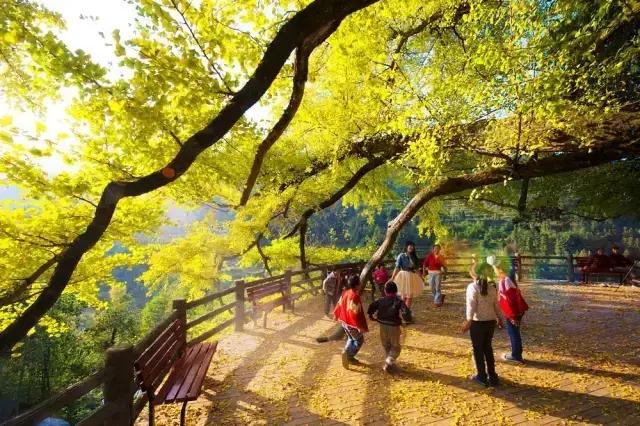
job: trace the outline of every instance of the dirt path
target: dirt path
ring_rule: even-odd
[[[359,357],[364,363],[346,372],[340,362],[341,342],[318,344],[314,338],[331,329],[335,323],[322,316],[319,297],[302,303],[296,314],[271,313],[267,330],[249,325],[244,333],[235,333],[224,337],[210,369],[204,392],[199,400],[189,404],[187,425],[252,424],[326,425],[343,424],[480,424],[640,424],[640,288],[581,287],[549,283],[525,283],[522,287],[532,309],[525,318],[523,330],[526,366],[499,363],[497,369],[504,385],[498,388],[482,388],[466,379],[473,371],[469,337],[457,332],[463,317],[465,281],[447,281],[445,285],[448,303],[442,308],[433,308],[427,292],[414,303],[416,324],[406,329],[406,339],[399,362],[402,371],[391,377],[381,370],[383,358],[376,325],[372,324]],[[156,417],[158,425],[179,425],[179,406],[159,407]],[[509,347],[506,331],[500,330],[493,341],[497,357]]]

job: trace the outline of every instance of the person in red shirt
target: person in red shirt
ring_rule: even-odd
[[[445,295],[442,292],[442,287],[443,276],[446,271],[445,259],[443,255],[440,254],[441,250],[441,246],[438,244],[434,245],[431,253],[424,259],[422,271],[424,275],[428,274],[428,282],[433,294],[434,306],[439,307],[444,304]]]
[[[373,279],[375,284],[372,290],[372,295],[375,301],[375,287],[377,286],[379,290],[381,297],[385,295],[384,289],[385,285],[389,279],[389,275],[388,272],[382,263],[381,263],[376,266],[376,268],[373,273]]]
[[[355,357],[361,348],[364,342],[364,333],[368,332],[368,328],[363,306],[358,291],[360,284],[359,276],[353,275],[347,279],[347,287],[343,292],[334,310],[334,316],[336,320],[340,322],[347,336],[347,341],[344,349],[342,353],[342,363],[344,368],[348,369],[350,364],[358,364],[359,362]]]

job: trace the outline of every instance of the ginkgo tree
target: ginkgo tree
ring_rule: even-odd
[[[5,353],[29,333],[62,294],[99,264],[120,261],[104,255],[117,241],[132,249],[125,256],[132,264],[149,251],[170,250],[154,255],[158,265],[178,252],[168,247],[142,246],[136,235],[154,233],[163,221],[162,208],[167,199],[189,207],[207,206],[233,213],[222,234],[207,235],[206,223],[194,225],[184,242],[215,251],[207,258],[204,248],[182,272],[208,278],[226,256],[244,255],[246,261],[275,259],[278,270],[297,246],[302,267],[307,263],[306,232],[314,214],[340,200],[378,212],[392,193],[390,184],[416,187],[416,195],[388,227],[386,237],[363,271],[362,278],[390,250],[401,227],[418,214],[426,229],[433,226],[440,204],[430,202],[440,196],[519,179],[528,179],[627,160],[638,154],[638,36],[639,2],[612,0],[597,2],[516,0],[507,2],[481,1],[320,0],[299,2],[136,0],[135,35],[126,39],[116,30],[111,37],[123,76],[115,78],[83,52],[74,52],[55,36],[64,25],[61,17],[30,1],[14,0],[0,12],[3,92],[19,108],[39,110],[43,100],[57,97],[63,87],[75,90],[68,112],[73,124],[74,148],[61,153],[75,168],[52,179],[38,170],[35,159],[44,147],[36,138],[28,143],[10,124],[3,127],[3,172],[10,183],[28,191],[22,203],[3,209],[4,245],[17,255],[3,264],[2,297],[10,303],[2,309],[0,347]],[[17,259],[35,242],[60,245],[40,247],[26,263]],[[245,115],[253,105],[268,111],[264,123]],[[324,262],[336,256],[312,247],[313,257]],[[146,274],[150,282],[162,282],[161,267]],[[6,272],[15,261],[20,266],[12,276]],[[91,286],[106,278],[94,276]],[[71,223],[57,219],[69,214]]]

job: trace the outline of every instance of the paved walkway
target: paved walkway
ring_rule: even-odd
[[[504,385],[498,388],[483,388],[466,379],[473,371],[469,337],[458,333],[464,309],[464,281],[446,281],[447,306],[439,309],[433,307],[426,293],[413,303],[417,323],[406,329],[405,343],[399,360],[400,372],[392,377],[381,370],[383,357],[376,324],[372,324],[359,358],[365,363],[348,371],[342,368],[339,355],[342,347],[340,342],[317,344],[314,338],[331,329],[335,323],[322,316],[319,297],[302,303],[296,314],[271,313],[267,330],[249,325],[245,332],[231,334],[223,339],[210,369],[204,392],[199,401],[189,404],[187,425],[252,424],[326,425],[395,424],[458,424],[462,425],[513,424],[609,424],[640,425],[640,288],[582,287],[550,283],[523,283],[522,288],[532,309],[524,320],[523,335],[527,365],[521,366],[499,363],[497,369]],[[179,409],[177,405],[160,407],[156,417],[158,425],[178,425]],[[506,331],[500,330],[493,341],[497,357],[509,347]]]

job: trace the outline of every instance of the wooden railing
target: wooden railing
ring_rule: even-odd
[[[362,268],[363,262],[335,265],[327,265],[296,271],[287,270],[282,275],[248,281],[238,280],[230,287],[191,301],[174,300],[172,313],[145,336],[134,346],[107,349],[104,368],[36,406],[6,422],[2,426],[33,425],[98,388],[102,385],[103,405],[78,424],[83,425],[107,424],[112,425],[127,425],[132,423],[145,406],[146,400],[145,394],[138,391],[134,382],[133,362],[160,334],[170,323],[179,318],[187,325],[187,345],[192,345],[221,334],[233,325],[236,331],[242,331],[245,325],[251,318],[251,307],[246,300],[246,289],[268,285],[279,280],[284,280],[293,293],[301,296],[318,294],[323,280],[329,270]],[[531,278],[531,274],[540,264],[566,272],[567,281],[574,281],[576,262],[572,256],[514,256],[497,258],[507,269],[514,265],[517,269],[518,279]],[[447,257],[448,273],[467,275],[472,257]],[[387,259],[382,262],[391,270],[394,265],[394,259]]]
[[[230,287],[191,301],[181,299],[173,301],[173,310],[170,315],[133,346],[107,349],[105,360],[105,367],[56,395],[3,423],[3,426],[33,425],[102,386],[103,405],[77,424],[82,425],[94,425],[98,424],[121,425],[132,424],[147,403],[145,393],[138,392],[134,380],[133,362],[160,334],[169,324],[179,318],[186,324],[187,334],[187,345],[193,345],[221,334],[232,326],[237,332],[242,330],[251,317],[251,306],[246,303],[246,289],[264,286],[284,278],[291,292],[299,296],[319,294],[322,281],[330,269],[352,266],[361,264],[346,264],[321,266],[297,271],[286,270],[282,275],[248,281],[238,280]]]

